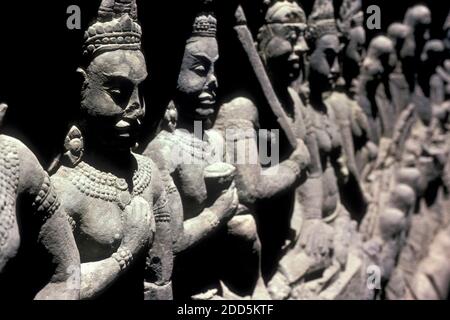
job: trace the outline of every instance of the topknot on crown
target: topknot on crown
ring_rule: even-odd
[[[197,16],[193,25],[193,29],[192,36],[211,37],[215,37],[217,32],[217,20],[212,13],[204,12]]]
[[[279,0],[271,3],[270,7],[267,11],[265,19],[267,23],[305,23],[306,25],[307,20],[306,15],[303,9],[299,6],[297,2],[293,0]]]
[[[142,29],[137,20],[137,9],[136,0],[103,0],[98,11],[98,16],[96,20],[88,29],[85,33],[83,51],[83,55],[88,56],[94,56],[107,51],[112,51],[121,49],[126,50],[141,50]]]
[[[340,16],[337,22],[337,27],[338,25],[339,30],[343,35],[348,37],[349,33],[352,28],[359,27],[363,26],[364,19],[364,15],[362,9],[362,0],[344,0],[340,9]]]
[[[419,24],[423,24],[427,25],[431,24],[431,12],[427,6],[420,4],[414,6],[409,8],[406,12],[404,20],[404,24],[405,24],[413,28],[417,25]]]
[[[200,0],[200,8],[199,12],[196,17],[193,24],[192,37],[216,37],[217,31],[217,20],[214,14],[214,8],[213,10],[214,0]]]
[[[316,0],[313,8],[312,12],[309,17],[309,25],[311,28],[311,36],[316,39],[328,34],[338,35],[338,31],[334,14],[334,9],[333,5],[332,0]]]

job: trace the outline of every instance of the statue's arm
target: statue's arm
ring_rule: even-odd
[[[219,119],[216,123],[216,128],[221,132],[225,139],[227,161],[234,165],[237,170],[236,182],[241,197],[243,196],[246,200],[253,201],[257,199],[267,199],[293,188],[300,178],[309,160],[309,153],[305,146],[303,141],[299,141],[299,146],[289,159],[267,168],[262,167],[257,143],[258,127],[258,112],[256,107],[252,101],[248,99],[240,97],[235,99],[228,103],[223,105],[219,113]]]
[[[185,221],[182,200],[178,189],[175,184],[172,176],[177,173],[176,159],[172,159],[172,156],[177,153],[171,141],[158,136],[155,140],[153,140],[145,150],[144,155],[150,158],[158,167],[161,179],[164,183],[165,187],[165,191],[171,216],[174,245],[174,253],[177,254],[195,245],[212,234],[222,225],[228,220],[228,211],[227,198],[230,198],[228,192],[223,195],[210,207],[205,209],[195,217]]]
[[[18,147],[19,159],[21,159],[20,167],[19,186],[19,194],[32,201],[32,222],[36,226],[38,251],[42,252],[42,260],[35,263],[48,263],[51,267],[51,279],[40,292],[36,295],[35,299],[40,300],[48,299],[53,300],[62,300],[79,299],[80,294],[79,277],[80,258],[72,232],[70,223],[67,216],[62,209],[55,189],[50,180],[48,174],[44,171],[36,158],[29,150],[19,142]]]

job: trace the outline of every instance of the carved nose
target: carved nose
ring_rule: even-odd
[[[294,50],[297,54],[302,55],[309,51],[309,46],[308,46],[304,37],[299,37],[294,47]]]
[[[215,92],[217,90],[218,86],[218,81],[216,76],[214,72],[211,72],[211,73],[208,78],[207,85],[208,89],[212,92]]]
[[[124,113],[125,117],[126,118],[132,120],[137,120],[143,117],[144,111],[139,102],[134,102],[131,104],[126,108]]]
[[[340,67],[338,62],[338,58],[337,60],[336,58],[331,69],[331,73],[335,76],[339,75],[340,73]]]

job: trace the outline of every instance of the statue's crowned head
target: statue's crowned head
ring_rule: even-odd
[[[377,83],[383,79],[387,79],[394,69],[397,63],[397,56],[395,50],[394,44],[390,38],[381,35],[376,37],[370,42],[367,56],[364,61],[361,70],[361,74],[364,79],[368,81],[372,81],[375,83]]]
[[[409,57],[419,59],[420,54],[422,53],[423,47],[430,38],[430,28],[432,20],[432,16],[431,12],[427,6],[423,5],[415,5],[407,10],[404,20],[404,24],[410,28],[410,35],[402,51],[402,57]]]
[[[213,12],[213,2],[210,0],[203,0],[202,9],[199,14],[195,17],[192,34],[187,41],[184,54],[178,81],[177,88],[174,100],[179,116],[185,119],[198,120],[207,120],[216,113],[216,97],[218,86],[215,69],[219,56],[218,44],[216,39],[217,25],[217,20]]]
[[[81,99],[81,105],[83,125],[82,131],[92,143],[104,145],[109,147],[129,149],[135,145],[137,138],[137,132],[145,112],[141,89],[142,82],[147,78],[147,69],[145,59],[141,49],[141,42],[142,30],[137,20],[137,9],[136,0],[103,0],[98,11],[98,16],[85,33],[83,49],[83,64],[78,70],[83,80]]]
[[[310,30],[310,40],[313,50],[310,59],[310,82],[314,82],[314,86],[318,86],[325,91],[330,90],[334,85],[340,74],[340,68],[338,58],[341,48],[337,26],[334,13],[333,0],[316,0],[312,12],[309,17],[308,22]]]
[[[258,44],[260,55],[274,79],[284,85],[288,84],[299,77],[302,68],[303,56],[309,49],[305,39],[305,34],[307,30],[307,21],[305,12],[294,0],[280,0],[271,2],[266,14],[264,25],[260,28],[258,36]]]
[[[401,56],[401,51],[405,43],[405,41],[410,33],[410,27],[402,23],[396,22],[391,24],[388,28],[387,33],[388,37],[393,41],[398,58],[402,57]]]

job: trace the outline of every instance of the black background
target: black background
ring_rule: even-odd
[[[21,139],[36,153],[45,167],[61,149],[64,136],[71,121],[77,112],[79,103],[79,81],[75,72],[80,60],[83,31],[96,15],[100,0],[84,0],[30,1],[2,1],[0,5],[0,101],[8,103],[10,107],[2,131]],[[195,0],[162,1],[138,0],[139,15],[144,31],[143,44],[150,76],[145,86],[145,92],[147,104],[147,116],[143,139],[149,139],[175,87],[185,41],[191,30],[191,26],[199,1]],[[233,13],[237,0],[217,0],[219,24],[219,43],[222,57],[218,70],[222,97],[244,90],[251,91],[255,97],[259,96],[250,68],[236,39],[233,29]],[[417,3],[427,3],[433,14],[433,37],[442,37],[442,26],[448,13],[449,5],[448,1],[380,0],[363,0],[364,7],[374,4],[379,5],[382,11],[382,32],[393,21],[401,21],[407,7]],[[252,32],[256,34],[259,26],[262,21],[260,11],[262,0],[241,0],[245,7]],[[79,5],[82,12],[82,30],[68,30],[66,26],[67,15],[66,8],[73,4]],[[301,4],[309,15],[314,0],[302,0]],[[369,38],[380,32],[369,31]],[[336,0],[337,9],[342,0]]]

